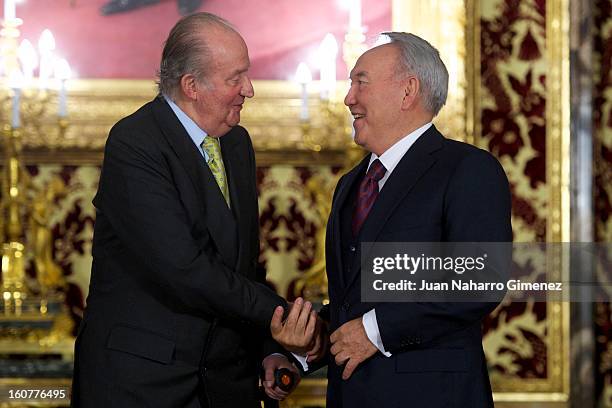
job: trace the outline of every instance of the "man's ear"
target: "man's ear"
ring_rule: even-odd
[[[197,85],[195,76],[191,74],[186,74],[181,77],[180,82],[180,86],[182,91],[186,97],[192,100],[197,100]]]
[[[402,110],[407,110],[411,108],[415,103],[417,101],[420,89],[420,83],[418,79],[414,76],[410,76],[402,81],[403,88],[405,94],[402,101]]]

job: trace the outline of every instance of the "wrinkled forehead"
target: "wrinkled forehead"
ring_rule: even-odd
[[[370,49],[360,56],[350,74],[351,79],[367,76],[389,75],[396,72],[399,62],[400,51],[394,44],[384,44]]]
[[[241,36],[236,31],[224,29],[208,31],[206,34],[208,48],[212,62],[216,65],[229,63],[230,64],[249,64],[248,50],[245,42]]]

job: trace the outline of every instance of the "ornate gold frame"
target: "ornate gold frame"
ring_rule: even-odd
[[[105,141],[111,127],[121,118],[133,112],[156,95],[156,87],[153,80],[115,80],[88,79],[71,81],[69,92],[69,124],[63,137],[57,137],[55,130],[57,123],[51,115],[42,115],[36,127],[23,127],[24,159],[26,163],[51,164],[97,165],[101,163]],[[248,128],[258,154],[258,163],[263,166],[280,163],[290,165],[331,164],[342,163],[345,149],[349,141],[345,128],[339,128],[337,133],[326,135],[324,148],[318,152],[309,147],[303,138],[302,125],[299,120],[300,102],[300,90],[297,85],[287,81],[256,81],[254,85],[257,96],[246,103],[241,124]],[[318,98],[318,83],[310,87],[310,106],[312,130],[321,133],[324,129],[326,109]],[[56,112],[54,102],[50,101],[47,112]],[[339,93],[348,87],[344,81],[338,85]],[[2,112],[10,112],[9,108]],[[348,110],[346,118],[348,124]]]
[[[549,66],[547,79],[546,112],[546,176],[550,207],[547,217],[547,242],[569,242],[569,168],[569,20],[569,0],[547,0],[546,7],[546,55]],[[547,359],[548,375],[546,379],[508,379],[494,383],[494,399],[506,406],[511,406],[515,403],[544,403],[548,406],[566,406],[569,399],[570,349],[569,312],[569,302],[547,302],[547,330],[548,352]],[[473,28],[467,32],[468,46],[467,77],[470,78],[466,103],[468,111],[467,119],[468,141],[471,134],[476,145],[481,133],[479,84],[481,83],[479,66],[480,34],[480,0],[466,0],[468,26]],[[569,261],[559,255],[553,259],[556,267],[550,279],[569,281]]]

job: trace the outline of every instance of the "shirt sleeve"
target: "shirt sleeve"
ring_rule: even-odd
[[[363,315],[362,321],[366,334],[368,338],[377,348],[384,356],[389,357],[393,354],[385,350],[382,340],[377,322],[375,309],[373,309]]]
[[[293,353],[291,353],[295,359],[299,362],[305,372],[309,370],[308,369],[307,356],[304,356]]]

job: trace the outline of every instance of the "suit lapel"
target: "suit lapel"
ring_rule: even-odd
[[[204,216],[205,224],[223,259],[226,264],[233,267],[236,261],[237,238],[236,233],[236,223],[232,214],[226,203],[213,175],[202,156],[182,125],[166,102],[159,97],[153,101],[152,108],[160,129],[179,159],[192,182],[198,194],[202,199],[202,209]]]
[[[360,234],[361,243],[372,243],[377,241],[379,235],[386,225],[388,220],[402,201],[410,192],[425,173],[433,166],[437,159],[432,153],[442,147],[443,136],[436,129],[433,124],[415,143],[404,155],[383,187],[362,227]],[[351,267],[352,274],[346,288],[353,284],[361,271],[361,258],[368,255],[372,245],[362,245],[361,256],[354,257]]]
[[[361,179],[358,177],[364,173],[369,161],[370,156],[368,153],[359,164],[346,174],[342,183],[338,184],[338,188],[337,197],[332,207],[329,225],[332,232],[330,239],[332,244],[331,253],[336,268],[337,274],[328,274],[328,280],[333,281],[337,276],[339,279],[339,283],[341,287],[345,286],[342,261],[341,236],[341,210],[347,200],[352,187],[354,183]]]
[[[233,129],[228,133],[220,138],[222,154],[226,172],[227,179],[229,183],[230,201],[231,209],[236,220],[236,226],[238,233],[238,254],[236,262],[237,270],[243,270],[244,262],[248,262],[245,245],[250,242],[250,231],[253,214],[248,204],[252,199],[249,194],[257,194],[252,189],[250,182],[253,178],[245,161],[243,155],[239,154],[241,137],[239,138],[238,130]],[[244,151],[248,148],[244,146]]]

